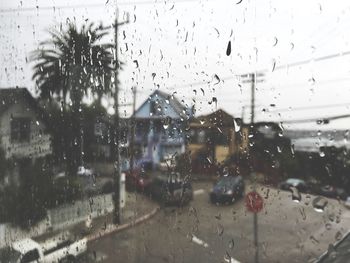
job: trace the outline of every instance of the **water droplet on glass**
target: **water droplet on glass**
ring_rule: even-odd
[[[292,199],[294,202],[299,203],[300,202],[302,197],[301,196],[301,195],[299,191],[296,187],[290,187],[290,191],[292,192]]]
[[[228,57],[231,53],[231,41],[229,41],[228,44],[226,52],[226,54]]]
[[[235,132],[239,132],[241,128],[241,126],[237,123],[235,119],[234,120],[233,119],[234,123]]]
[[[299,210],[299,211],[301,215],[303,220],[306,220],[306,215],[304,207],[300,207]]]
[[[319,152],[320,157],[325,157],[325,152],[321,150]]]
[[[234,260],[228,252],[226,251],[224,258],[224,261],[228,263],[233,263],[234,261],[232,260]]]
[[[218,224],[217,229],[217,234],[220,236],[222,236],[224,232],[224,227],[220,224]]]
[[[325,226],[326,230],[330,230],[332,227],[331,223],[326,223]]]
[[[318,196],[317,198],[316,196],[312,202],[313,207],[316,212],[324,212],[325,207],[327,206],[328,202],[324,197]]]
[[[36,121],[36,125],[40,126],[39,125],[39,121]]]
[[[229,242],[229,248],[232,249],[234,248],[234,241],[232,238]]]
[[[335,238],[337,241],[341,240],[342,236],[343,236],[341,232],[339,231],[338,231],[335,236]]]
[[[276,46],[278,42],[278,38],[276,37],[274,37],[274,42],[273,46]]]
[[[277,150],[280,154],[282,151],[282,150],[280,146],[277,146]]]
[[[203,119],[202,120],[201,118],[200,123],[202,126],[205,122],[205,120]]]
[[[309,205],[309,204],[311,200],[311,196],[308,194],[306,194],[304,201],[305,205]]]

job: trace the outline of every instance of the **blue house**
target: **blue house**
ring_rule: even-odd
[[[186,138],[185,129],[188,121],[192,116],[192,110],[186,107],[182,104],[173,96],[158,90],[155,90],[149,97],[137,110],[134,115],[135,123],[135,136],[136,162],[145,161],[151,161],[156,168],[161,162],[181,154],[185,152],[185,146]]]

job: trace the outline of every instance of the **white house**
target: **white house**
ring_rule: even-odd
[[[192,117],[192,111],[179,102],[174,96],[158,90],[155,90],[149,97],[137,110],[134,115],[136,125],[135,134],[135,146],[139,153],[138,159],[151,161],[156,166],[163,160],[179,155],[185,152],[185,141],[186,137],[185,130],[186,124],[189,118]]]
[[[42,110],[38,107],[37,103],[26,88],[7,88],[5,89],[0,89],[0,145],[5,154],[6,158],[16,157],[17,158],[29,158],[33,159],[45,156],[52,153],[51,140],[51,136],[47,132],[47,127]]]

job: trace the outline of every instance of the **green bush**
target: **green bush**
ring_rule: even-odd
[[[43,160],[37,160],[34,164],[29,160],[21,160],[19,163],[19,184],[12,184],[5,187],[0,195],[0,222],[9,222],[17,226],[24,228],[28,228],[44,218],[45,218],[47,209],[55,207],[62,204],[71,202],[82,197],[81,187],[75,177],[65,177],[58,180],[54,180],[49,164]]]

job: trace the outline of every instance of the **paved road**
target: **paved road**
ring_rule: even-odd
[[[154,217],[145,223],[120,233],[102,238],[89,245],[89,254],[97,257],[91,262],[143,262],[147,263],[180,262],[230,262],[230,258],[243,262],[254,262],[253,223],[253,215],[245,209],[244,200],[240,200],[231,205],[214,205],[209,202],[208,194],[212,185],[208,183],[194,183],[195,197],[191,204],[183,208],[164,208]],[[350,229],[350,213],[338,200],[328,200],[328,204],[323,212],[316,212],[311,203],[315,197],[303,195],[299,203],[293,202],[291,193],[261,186],[257,189],[264,198],[265,204],[263,211],[258,215],[260,259],[259,263],[288,262],[311,262],[328,248],[329,244],[334,242]],[[246,192],[250,190],[251,186],[246,186]]]

